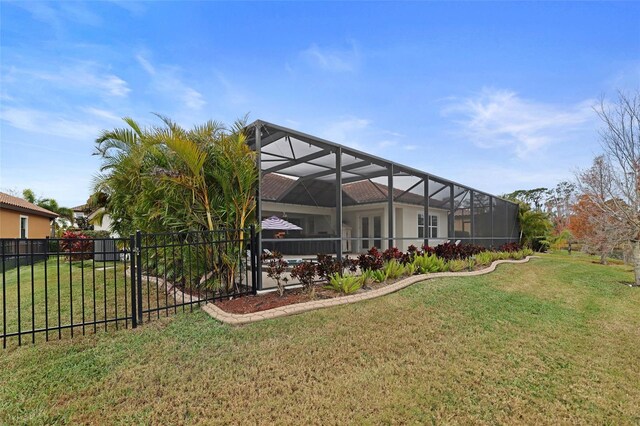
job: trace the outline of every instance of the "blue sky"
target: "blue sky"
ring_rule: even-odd
[[[302,2],[298,3],[142,2],[4,2],[0,2],[0,187],[3,191],[30,188],[69,207],[84,203],[91,190],[91,179],[98,171],[99,159],[91,155],[100,130],[122,126],[121,117],[130,116],[148,125],[156,122],[150,112],[168,115],[187,127],[211,118],[228,123],[248,113],[250,120],[261,119],[311,133],[496,194],[524,188],[552,186],[588,164],[600,150],[597,131],[599,124],[591,108],[603,94],[613,98],[617,89],[637,90],[640,86],[640,3],[541,3]]]

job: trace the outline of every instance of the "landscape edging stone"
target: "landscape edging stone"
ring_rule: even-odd
[[[366,293],[362,293],[318,301],[316,300],[288,305],[248,314],[236,314],[227,312],[212,303],[206,303],[201,309],[217,320],[230,325],[242,325],[264,320],[297,314],[304,312],[363,301],[380,297],[398,291],[418,282],[443,277],[458,277],[482,275],[493,272],[497,266],[504,263],[519,264],[526,263],[533,258],[539,258],[539,256],[529,256],[520,260],[495,260],[489,267],[475,271],[465,272],[445,272],[430,274],[424,274],[411,276],[389,285]]]

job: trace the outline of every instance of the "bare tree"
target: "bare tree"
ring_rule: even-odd
[[[592,167],[585,171],[579,172],[577,176],[581,192],[588,197],[601,214],[605,214],[612,223],[619,224],[619,228],[630,242],[633,249],[633,257],[636,285],[640,285],[640,90],[630,95],[619,91],[617,101],[612,104],[607,103],[603,97],[595,110],[604,125],[600,132],[602,146],[604,150],[604,155],[597,157]]]

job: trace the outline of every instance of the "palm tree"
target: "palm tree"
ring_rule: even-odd
[[[31,203],[55,213],[59,215],[59,219],[69,222],[69,225],[73,225],[75,220],[74,213],[71,208],[60,206],[56,200],[52,198],[44,198],[36,196],[33,190],[27,188],[23,190],[23,198],[27,201]],[[53,222],[53,228],[52,232],[57,232],[61,225],[57,220]],[[62,222],[63,226],[68,226],[66,225]]]
[[[518,216],[520,227],[520,244],[532,248],[534,241],[546,239],[552,226],[547,214],[541,211],[536,210],[532,210],[529,204],[523,202],[519,202],[519,207]]]

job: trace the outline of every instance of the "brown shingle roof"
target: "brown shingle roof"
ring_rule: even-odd
[[[381,202],[387,201],[388,193],[388,186],[370,181],[371,180],[364,180],[353,183],[343,185],[343,192],[354,200],[358,204]],[[396,201],[419,204],[423,203],[424,197],[410,192],[404,192],[404,190],[397,188],[393,188],[393,195]]]
[[[387,201],[388,189],[386,185],[375,183],[369,180],[364,180],[353,183],[343,184],[343,193],[358,204],[385,202]],[[263,176],[262,185],[262,200],[279,201],[292,186],[296,184],[296,180],[279,175],[270,173]],[[424,197],[411,192],[405,193],[402,189],[394,188],[393,193],[397,201],[421,205],[423,203]]]
[[[32,213],[37,215],[44,216],[51,218],[59,217],[57,214],[27,201],[21,198],[15,197],[5,193],[0,192],[0,208],[5,208],[10,210],[14,210],[24,212]]]
[[[268,173],[262,177],[261,197],[262,199],[276,201],[292,186],[296,183],[296,180],[272,173]]]

